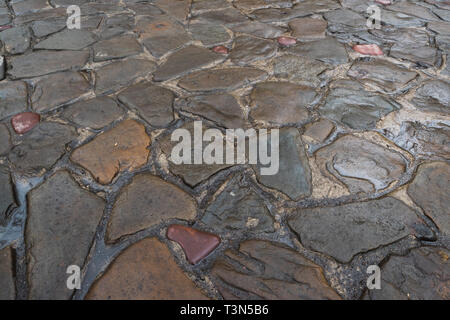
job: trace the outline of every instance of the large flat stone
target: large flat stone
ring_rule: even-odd
[[[7,222],[10,210],[16,207],[16,203],[11,176],[9,171],[7,167],[0,166],[0,225],[5,226]]]
[[[421,109],[428,111],[434,111],[441,112],[447,114],[450,104],[450,83],[440,80],[432,80],[424,83],[418,88],[412,100],[412,103]]]
[[[204,300],[208,298],[183,272],[178,266],[170,252],[165,245],[155,238],[147,238],[132,245],[120,254],[112,263],[105,273],[91,288],[86,297],[89,300],[121,300],[125,299],[136,300],[149,300],[153,299],[164,300]]]
[[[425,230],[431,231],[418,216],[416,212],[399,200],[390,197],[386,197],[381,199],[344,205],[336,207],[329,207],[306,209],[299,209],[297,214],[288,218],[288,224],[298,236],[303,245],[312,250],[330,255],[340,262],[347,263],[358,253],[363,253],[394,242],[410,235],[422,236]]]
[[[10,246],[0,250],[0,287],[2,288],[0,291],[0,300],[15,300],[15,285],[14,276],[15,272],[13,271],[14,265],[12,254]]]
[[[337,65],[347,63],[349,59],[345,46],[333,38],[329,37],[323,39],[299,44],[295,46],[290,47],[286,50],[290,53],[318,60],[328,64]]]
[[[66,29],[62,31],[54,34],[45,39],[38,43],[34,47],[35,49],[58,50],[79,50],[83,49],[96,42],[97,38],[94,33],[84,30],[70,29]]]
[[[238,32],[252,35],[258,37],[271,39],[275,38],[279,36],[286,31],[280,27],[267,24],[256,21],[251,21],[229,27],[235,32]]]
[[[231,26],[238,24],[247,22],[249,19],[238,10],[234,8],[227,8],[225,9],[205,12],[195,16],[193,18],[194,21],[205,22],[213,23],[218,25]]]
[[[67,171],[58,171],[39,187],[31,191],[28,196],[29,208],[25,233],[25,238],[29,262],[27,267],[30,286],[29,298],[34,300],[47,299],[69,299],[74,291],[68,289],[66,284],[67,278],[66,269],[71,265],[77,265],[82,267],[93,241],[94,234],[103,212],[105,204],[104,200],[89,192],[80,188]]]
[[[279,78],[308,85],[317,86],[321,83],[321,79],[320,75],[325,71],[332,68],[331,66],[323,62],[312,59],[290,54],[286,54],[275,58],[274,61],[274,75]]]
[[[25,82],[19,81],[14,81],[10,82],[6,81],[2,81],[0,84],[0,119],[2,119],[24,111],[27,109],[28,102],[27,91],[27,87]]]
[[[208,23],[198,23],[196,24],[191,24],[189,27],[189,31],[194,39],[202,42],[203,45],[208,46],[212,46],[228,42],[231,38],[229,34],[226,29],[222,26]]]
[[[107,232],[107,237],[109,241],[113,241],[123,236],[132,234],[170,219],[180,219],[191,220],[195,218],[196,214],[196,204],[194,199],[188,194],[178,187],[167,182],[158,177],[148,174],[141,174],[134,177],[128,186],[123,188],[118,196],[113,208]]]
[[[92,141],[74,150],[71,156],[71,160],[87,169],[94,177],[98,181],[103,184],[110,184],[114,177],[118,174],[124,171],[131,171],[141,167],[147,163],[149,152],[147,148],[150,145],[151,141],[145,130],[143,125],[134,120],[125,120],[112,129],[99,135]]]
[[[30,47],[31,37],[28,27],[20,26],[19,27],[11,28],[0,32],[0,40],[3,46],[3,51],[10,54],[19,54],[23,53]]]
[[[116,37],[108,40],[104,40],[97,43],[93,46],[94,54],[94,61],[103,61],[112,59],[128,57],[129,56],[138,54],[143,51],[141,46],[134,36],[126,35],[124,36]]]
[[[274,41],[268,40],[259,39],[254,37],[248,36],[239,36],[234,40],[234,45],[229,58],[231,59],[231,61],[238,65],[246,65],[260,60],[264,60],[273,57],[276,53],[278,45]]]
[[[227,259],[222,258],[215,262],[212,271],[216,285],[219,291],[225,299],[236,299],[233,292],[237,293],[240,299],[295,300],[313,300],[332,299],[341,300],[340,296],[328,284],[322,268],[292,249],[280,244],[259,240],[248,240],[240,244],[239,251],[231,250],[224,252]]]
[[[11,148],[12,144],[11,143],[11,138],[10,133],[6,125],[2,124],[0,124],[0,155],[6,154]]]
[[[312,18],[306,17],[308,18],[301,18],[295,19],[288,23],[292,31],[292,36],[300,40],[306,41],[310,41],[325,38],[325,33],[327,26],[327,22],[322,19]]]

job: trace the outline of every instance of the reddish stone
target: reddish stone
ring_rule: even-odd
[[[215,46],[212,50],[217,53],[226,54],[228,54],[228,48],[227,48],[224,46]]]
[[[283,46],[288,46],[296,44],[296,40],[295,38],[282,36],[277,38],[278,43]]]
[[[12,26],[10,25],[3,25],[5,26],[0,26],[0,31],[2,31],[12,28]]]
[[[375,0],[375,2],[376,2],[383,5],[389,5],[391,4],[391,0]]]
[[[220,238],[213,234],[201,231],[188,227],[181,225],[170,225],[167,231],[167,236],[169,240],[175,241],[180,244],[184,251],[186,255],[187,259],[191,264],[195,264],[204,258],[216,248],[220,243]]]
[[[39,123],[40,119],[40,115],[36,113],[30,112],[26,112],[15,115],[11,120],[11,122],[12,126],[16,133],[21,134],[23,134],[29,131],[33,128]]]
[[[353,46],[353,50],[359,53],[366,55],[374,55],[376,56],[383,55],[383,51],[380,49],[378,45],[374,44],[367,44],[365,45],[355,45]]]

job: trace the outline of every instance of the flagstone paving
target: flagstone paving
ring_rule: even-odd
[[[448,1],[382,0],[73,0],[0,0],[0,299],[450,299],[450,115],[450,8]],[[177,164],[171,157],[173,131],[179,127],[194,136],[196,120],[203,120],[202,133],[209,129],[280,129],[280,169],[274,176],[261,175],[262,163]],[[81,6],[81,29],[68,29],[66,7],[72,4]],[[381,266],[381,289],[367,289],[368,265]],[[381,13],[381,29],[367,28],[367,7],[377,4]],[[81,289],[67,288],[67,267],[80,266]]]

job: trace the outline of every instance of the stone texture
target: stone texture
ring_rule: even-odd
[[[292,1],[286,0],[236,0],[235,2],[234,0],[234,5],[240,9],[245,10],[253,10],[262,8],[267,7],[284,8],[291,7],[292,5]]]
[[[6,154],[11,148],[12,146],[11,141],[11,137],[8,129],[6,125],[2,124],[0,124],[0,155]]]
[[[258,181],[267,187],[279,190],[293,200],[297,200],[311,195],[312,191],[311,174],[308,161],[300,134],[297,128],[282,128],[279,132],[279,170],[273,175],[262,175],[259,169],[265,165],[258,164],[255,169]],[[271,141],[268,136],[268,150],[270,150]]]
[[[82,266],[91,246],[97,226],[103,213],[105,204],[104,200],[85,190],[81,189],[67,171],[58,171],[40,186],[29,193],[28,198],[29,208],[25,236],[27,255],[29,260],[28,267],[28,276],[30,287],[29,298],[34,300],[49,299],[69,299],[72,294],[72,290],[67,289],[66,283],[67,279],[66,269],[70,265]]]
[[[370,299],[375,300],[450,300],[449,285],[450,271],[450,263],[448,258],[450,253],[447,249],[436,247],[421,247],[410,251],[406,256],[392,256],[382,268],[381,286],[381,290],[370,290],[369,295]]]
[[[243,23],[230,27],[234,32],[238,32],[252,35],[257,37],[270,39],[275,38],[283,34],[285,30],[280,27],[255,21],[251,21]]]
[[[382,190],[401,177],[406,168],[406,163],[403,157],[398,153],[369,141],[365,139],[350,135],[345,135],[336,140],[334,143],[318,150],[315,155],[317,163],[323,174],[336,178],[347,186],[352,193],[363,192],[372,192]]]
[[[420,237],[430,232],[423,221],[419,219],[416,212],[399,200],[390,197],[386,197],[381,199],[364,202],[360,202],[333,207],[329,207],[305,209],[299,209],[297,214],[288,218],[288,224],[298,236],[303,245],[311,250],[324,253],[343,263],[350,262],[355,255],[395,242],[411,234]]]
[[[142,59],[130,59],[123,61],[118,61],[104,66],[96,71],[96,85],[95,92],[99,94],[118,89],[125,86],[134,80],[141,77],[145,77],[155,70],[156,65],[154,62]]]
[[[450,83],[444,81],[438,80],[432,80],[424,83],[418,88],[412,100],[412,103],[419,108],[424,110],[429,111],[441,112],[447,114],[450,103]]]
[[[98,130],[106,126],[123,115],[123,111],[119,107],[115,101],[108,97],[103,96],[92,99],[78,102],[70,106],[63,111],[61,115],[66,119],[80,126]]]
[[[169,14],[179,20],[182,21],[186,20],[187,16],[189,13],[191,4],[191,0],[179,0],[175,1],[159,0],[155,0],[154,3],[157,6],[162,9]]]
[[[243,68],[228,68],[224,69],[202,70],[191,74],[180,79],[178,86],[191,92],[225,91],[232,90],[242,86],[244,86],[261,79],[267,76],[266,72],[258,69],[241,67]]]
[[[218,62],[224,58],[221,55],[201,47],[193,46],[189,46],[178,51],[170,56],[167,61],[160,65],[154,73],[154,81],[163,81],[182,76],[194,70],[210,64]]]
[[[357,45],[353,46],[353,50],[361,54],[365,55],[378,56],[383,55],[383,51],[375,44],[365,44],[361,45]]]
[[[330,66],[320,61],[315,60],[295,55],[287,54],[278,57],[274,59],[274,75],[279,78],[301,83],[306,85],[319,86],[321,79],[320,75],[325,71],[330,68]]]
[[[325,38],[325,32],[327,28],[327,22],[322,19],[311,18],[307,17],[308,18],[301,18],[295,19],[289,22],[289,26],[292,31],[292,36],[298,39],[303,41],[307,41],[321,39]]]
[[[189,27],[189,31],[191,32],[193,39],[201,41],[203,45],[207,46],[211,46],[220,44],[225,43],[229,41],[231,37],[227,31],[223,26],[211,24],[199,23],[197,24],[191,24]]]
[[[229,250],[224,254],[231,260],[220,259],[213,265],[212,274],[215,279],[221,279],[214,282],[225,299],[232,290],[238,294],[241,299],[293,300],[342,299],[329,285],[321,268],[295,251],[282,245],[271,242],[258,240],[248,240],[240,244],[239,251]]]
[[[0,166],[0,225],[5,226],[9,216],[9,212],[12,208],[16,207],[14,194],[11,176],[7,167]]]
[[[291,123],[303,123],[307,121],[309,117],[309,113],[306,107],[313,102],[317,95],[313,88],[294,84],[286,82],[265,82],[257,84],[250,95],[252,108],[250,112],[250,117],[255,120],[262,121],[275,125],[283,125]]]
[[[320,119],[319,121],[309,124],[305,127],[305,129],[304,136],[305,136],[311,139],[316,142],[322,143],[323,142],[328,138],[335,128],[333,123],[330,121],[326,119]]]
[[[50,169],[56,162],[66,151],[66,146],[77,137],[75,130],[69,126],[51,122],[44,122],[39,123],[33,130],[26,134],[20,139],[21,143],[12,149],[8,156],[10,161],[13,163],[17,170],[27,174],[39,172],[43,169]]]
[[[94,54],[94,61],[102,61],[111,59],[128,57],[129,56],[139,54],[142,50],[141,46],[135,37],[127,35],[123,36],[117,37],[107,40],[104,40],[97,43],[93,46]]]
[[[132,245],[119,255],[113,262],[102,277],[92,286],[86,298],[89,300],[121,300],[125,299],[136,300],[150,300],[154,299],[163,300],[203,300],[208,299],[183,272],[178,266],[167,247],[155,238],[147,238]]]
[[[76,72],[64,72],[50,75],[37,82],[34,89],[31,99],[33,109],[37,112],[45,112],[53,110],[79,97],[87,92],[90,88],[90,83],[83,74]]]
[[[417,173],[414,179],[407,189],[408,194],[413,200],[417,204],[424,210],[425,214],[433,220],[443,234],[450,234],[450,215],[448,209],[450,205],[450,197],[447,191],[447,188],[450,182],[450,165],[445,162],[431,162],[423,164],[418,168]]]
[[[58,50],[79,50],[83,49],[97,41],[97,39],[93,33],[85,30],[70,29],[66,29],[62,31],[54,34],[45,39],[38,43],[34,47],[35,49]]]
[[[8,72],[14,79],[23,78],[34,77],[71,69],[79,69],[87,63],[89,56],[89,51],[49,51],[43,50],[23,55],[15,56],[10,58],[10,68]]]
[[[123,188],[118,196],[113,208],[107,232],[107,237],[109,241],[113,241],[123,236],[135,233],[167,220],[172,219],[180,219],[191,220],[195,218],[196,214],[196,207],[195,200],[178,187],[167,182],[158,177],[148,174],[141,174],[134,177],[128,186]]]
[[[19,134],[24,134],[29,131],[31,130],[39,123],[40,119],[40,115],[35,113],[29,112],[25,112],[15,115],[11,120],[11,124],[15,132]]]
[[[206,22],[218,25],[223,25],[228,27],[231,26],[243,23],[248,22],[248,18],[239,12],[241,11],[234,8],[226,8],[226,9],[214,11],[210,11],[197,15],[193,17],[194,21]]]
[[[209,227],[222,232],[238,231],[239,232],[262,232],[269,233],[274,232],[274,221],[263,200],[252,190],[246,185],[241,176],[237,175],[232,177],[225,188],[216,196],[214,201],[207,207],[201,221]]]
[[[419,46],[411,47],[407,47],[400,44],[394,44],[391,48],[390,52],[390,56],[395,58],[408,60],[416,63],[422,66],[430,67],[436,64],[438,60],[438,53],[436,49],[428,46],[424,46],[418,47]]]
[[[329,119],[336,121],[353,129],[372,129],[376,127],[376,123],[384,116],[395,110],[400,109],[401,106],[393,100],[369,91],[364,90],[363,86],[355,81],[345,80],[338,80],[331,84],[331,89],[324,103],[319,109],[320,114]]]
[[[65,28],[67,24],[67,19],[50,19],[48,20],[38,20],[31,23],[31,28],[33,32],[33,33],[36,37],[41,38],[53,33],[58,32]]]
[[[276,54],[277,47],[276,43],[272,41],[260,39],[249,36],[240,36],[235,39],[233,48],[230,55],[230,58],[232,62],[238,65],[246,65],[260,60],[264,60],[272,57]]]
[[[0,300],[15,300],[15,288],[13,266],[14,266],[12,254],[10,246],[0,250],[0,286],[2,289],[0,292]]]
[[[291,37],[281,36],[282,37],[278,37],[277,40],[278,44],[280,44],[282,46],[288,46],[295,45],[297,43],[296,39]]]
[[[118,97],[118,100],[134,111],[137,111],[147,122],[156,127],[165,127],[171,123],[174,119],[173,110],[173,104],[175,97],[173,92],[165,88],[156,86],[148,82],[144,82],[132,86],[120,93]]]
[[[170,225],[167,230],[167,238],[180,244],[188,260],[192,264],[196,264],[210,254],[220,243],[220,238],[212,233],[205,232],[181,225]]]
[[[245,119],[244,113],[237,101],[232,95],[226,94],[213,94],[207,95],[195,96],[187,99],[185,103],[181,106],[181,110],[197,115],[201,116],[209,120],[214,122],[223,127],[232,129],[243,128],[247,126]]]
[[[25,52],[30,46],[30,39],[31,35],[27,27],[21,26],[19,27],[11,28],[0,32],[0,40],[2,44],[2,50],[9,54],[20,54]]]
[[[328,21],[328,30],[332,32],[355,32],[365,30],[367,29],[367,19],[363,16],[351,10],[347,9],[340,9],[327,12],[324,14],[324,18]]]
[[[348,61],[348,55],[345,46],[337,41],[336,39],[329,37],[324,39],[323,39],[300,44],[289,48],[288,52],[305,57],[318,60],[328,64],[337,65],[349,62]]]
[[[25,82],[20,81],[8,82],[2,81],[0,84],[0,119],[6,118],[15,114],[26,110],[28,102],[27,93],[27,88]]]
[[[150,144],[150,139],[145,130],[144,126],[134,120],[125,120],[112,129],[99,135],[92,141],[76,149],[71,156],[71,160],[87,169],[99,183],[108,184],[112,182],[116,175],[124,171],[131,171],[141,167],[147,163],[149,152],[147,148]]]

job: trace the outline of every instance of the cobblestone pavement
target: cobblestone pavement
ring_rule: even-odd
[[[405,1],[337,0],[0,0],[0,40],[2,44],[0,99],[0,299],[450,299],[450,167],[450,66],[450,2],[446,0]],[[261,176],[257,165],[176,165],[170,161],[171,134],[177,127],[193,131],[193,121],[202,119],[204,127],[231,128],[280,128],[280,171],[273,176]],[[77,5],[81,8],[81,29],[68,29],[66,6]],[[381,289],[367,290],[369,265],[381,266]],[[81,290],[67,289],[68,266],[81,267]],[[380,10],[381,29],[367,29],[368,7],[375,4]]]

